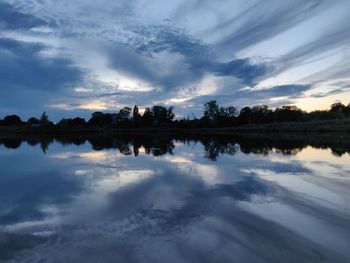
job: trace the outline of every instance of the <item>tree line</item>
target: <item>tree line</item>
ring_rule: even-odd
[[[46,112],[43,113],[40,118],[32,117],[25,121],[16,115],[9,115],[0,120],[0,126],[13,126],[26,127],[49,128],[72,128],[76,127],[121,128],[134,128],[153,127],[176,128],[201,128],[224,127],[234,127],[249,124],[261,124],[277,122],[302,122],[324,120],[342,119],[350,117],[350,104],[347,106],[339,102],[332,104],[328,110],[317,110],[308,113],[295,106],[284,106],[273,109],[265,105],[250,107],[245,107],[238,111],[236,107],[232,106],[223,107],[218,104],[216,100],[211,100],[203,105],[203,115],[199,118],[196,117],[176,119],[173,107],[166,107],[158,105],[151,107],[146,107],[142,115],[137,105],[133,108],[127,107],[123,107],[116,113],[94,112],[89,120],[79,117],[59,120],[56,124],[50,120]]]

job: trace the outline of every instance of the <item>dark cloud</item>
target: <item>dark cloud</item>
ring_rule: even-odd
[[[198,40],[192,38],[180,30],[163,26],[153,26],[146,31],[153,36],[153,39],[147,42],[143,42],[138,46],[136,46],[136,52],[152,57],[152,55],[158,53],[166,51],[169,55],[169,59],[171,59],[170,53],[180,54],[182,60],[172,72],[171,74],[159,78],[154,82],[164,87],[172,88],[196,81],[201,78],[208,69],[212,63],[211,58],[211,52],[208,46]],[[140,32],[139,28],[136,32]]]
[[[181,54],[193,64],[197,64],[195,62],[196,60],[200,66],[203,59],[206,60],[208,59],[212,52],[209,47],[202,42],[196,39],[192,38],[187,34],[181,30],[175,28],[171,28],[167,26],[152,26],[147,29],[146,33],[153,35],[154,39],[149,41],[145,43],[141,43],[137,48],[137,51],[148,54],[157,53],[163,51],[169,51]],[[139,28],[134,32],[139,33],[145,33],[145,28]]]
[[[214,50],[209,46],[202,43],[198,40],[191,39],[191,38],[182,32],[168,30],[158,35],[159,40],[151,45],[159,48],[152,51],[156,51],[164,49],[168,49],[169,51],[179,53],[185,57],[185,60],[188,64],[191,71],[196,72],[202,76],[205,72],[211,72],[219,76],[232,76],[241,79],[245,84],[249,85],[253,84],[256,78],[260,77],[267,73],[268,67],[263,64],[252,64],[249,59],[234,59],[228,62],[218,62],[216,59],[216,54],[222,52],[219,50]]]
[[[144,80],[150,82],[156,79],[158,73],[155,68],[153,68],[152,62],[149,58],[141,56],[138,54],[131,48],[125,45],[119,43],[115,43],[112,45],[107,47],[111,62],[111,66],[118,71],[126,74],[129,76]]]
[[[28,108],[34,109],[40,107],[47,107],[49,98],[55,98],[63,93],[73,85],[80,83],[82,76],[82,72],[76,67],[67,58],[51,58],[43,56],[41,52],[45,51],[45,46],[40,44],[28,43],[6,38],[0,38],[0,92],[2,99],[2,107],[18,110]]]
[[[242,98],[249,98],[259,100],[265,100],[269,98],[284,97],[294,98],[297,97],[301,96],[304,92],[310,89],[311,89],[312,85],[308,84],[308,85],[289,84],[291,85],[284,85],[274,86],[270,88],[259,89],[239,90],[235,92],[232,93],[232,96],[237,99]]]
[[[252,64],[249,59],[237,59],[231,61],[227,63],[218,63],[212,67],[212,71],[219,76],[233,76],[238,78],[246,85],[256,85],[255,81],[260,77],[264,76],[267,73],[271,71],[271,67],[270,67],[265,64]]]
[[[81,77],[81,71],[77,68],[73,66],[72,62],[64,58],[51,58],[43,56],[40,52],[45,51],[45,45],[29,43],[18,41],[12,39],[0,38],[0,50],[1,54],[0,67],[0,85],[12,89],[21,89],[26,88],[44,90],[51,90],[51,91],[60,89],[68,83],[73,83],[79,81]]]
[[[321,98],[330,96],[339,94],[343,93],[347,91],[350,91],[350,85],[346,86],[348,87],[339,88],[329,91],[330,92],[318,93],[310,95],[310,97],[315,98]]]
[[[123,45],[114,45],[112,53],[112,66],[117,69],[124,72],[147,81],[155,85],[158,85],[166,89],[173,89],[191,83],[195,83],[201,79],[207,73],[219,76],[231,76],[240,79],[244,85],[251,85],[255,84],[258,78],[264,76],[266,73],[271,71],[270,67],[264,64],[254,64],[248,59],[234,59],[227,62],[218,62],[215,54],[221,52],[218,50],[212,50],[211,47],[200,41],[192,38],[180,30],[164,27],[152,27],[143,30],[139,28],[134,31],[143,34],[149,34],[153,36],[152,40],[135,46],[135,50]],[[171,70],[171,74],[165,74],[156,67],[157,62],[156,54],[162,52],[168,52],[169,60],[173,59],[172,53],[181,55],[180,60]]]
[[[14,30],[17,29],[28,29],[33,28],[39,26],[45,25],[45,22],[42,20],[33,16],[23,13],[19,11],[11,5],[6,3],[0,3],[0,29]]]
[[[286,96],[293,97],[297,97],[303,94],[303,93],[311,88],[311,85],[282,85],[278,86],[275,86],[271,88],[261,90],[246,92],[242,92],[242,95],[246,96],[250,95],[245,93],[250,93],[251,95],[255,95],[256,97],[267,98],[281,97]]]

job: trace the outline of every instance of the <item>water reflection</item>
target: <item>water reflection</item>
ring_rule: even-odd
[[[0,261],[9,262],[102,262],[128,262],[349,262],[350,254],[347,248],[350,241],[350,187],[350,176],[349,148],[346,140],[334,140],[322,135],[321,137],[267,138],[263,136],[168,136],[129,136],[45,137],[1,138],[0,163],[2,170],[0,180]]]
[[[308,146],[318,149],[331,149],[333,155],[340,157],[345,154],[350,154],[350,136],[346,134],[332,134],[328,135],[316,134],[295,134],[283,136],[279,134],[261,135],[252,134],[242,135],[197,135],[168,135],[164,134],[158,135],[73,135],[53,136],[28,135],[5,137],[0,137],[0,146],[10,149],[17,149],[25,142],[32,146],[40,145],[43,152],[46,153],[50,145],[55,142],[65,146],[70,145],[80,146],[89,143],[95,151],[110,149],[118,149],[121,154],[128,155],[132,155],[139,156],[140,150],[147,155],[160,156],[168,153],[172,154],[175,147],[174,141],[182,144],[201,143],[204,147],[207,159],[215,160],[222,154],[235,155],[238,146],[241,152],[249,154],[250,153],[266,155],[274,151],[278,151],[285,155],[295,155]]]

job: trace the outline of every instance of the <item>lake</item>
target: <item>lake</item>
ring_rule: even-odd
[[[208,135],[176,136],[157,134],[153,136],[92,136],[88,137],[70,136],[51,137],[47,136],[8,137],[0,139],[0,262],[196,262],[350,262],[350,149],[347,138],[338,135],[326,136],[283,136],[212,136]]]

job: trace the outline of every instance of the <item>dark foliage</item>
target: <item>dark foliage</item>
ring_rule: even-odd
[[[86,122],[85,119],[77,117],[73,119],[63,119],[59,122],[56,125],[56,126],[64,128],[67,127],[82,127],[86,126]]]
[[[22,121],[20,117],[16,115],[10,115],[8,116],[7,116],[0,122],[1,126],[18,126],[22,125]]]
[[[32,117],[26,123],[21,121],[20,117],[14,115],[6,116],[0,123],[1,126],[21,126],[25,125],[32,127],[59,129],[82,128],[96,128],[100,129],[104,128],[115,129],[140,128],[168,128],[185,129],[208,128],[235,127],[250,124],[264,124],[271,123],[294,122],[320,121],[341,119],[350,117],[350,104],[346,106],[340,102],[332,104],[329,110],[319,110],[308,113],[294,106],[284,106],[272,109],[265,105],[260,105],[252,107],[243,107],[238,114],[237,108],[231,105],[226,107],[220,106],[215,99],[203,104],[203,115],[200,119],[195,117],[191,118],[175,119],[175,115],[172,107],[167,108],[163,106],[157,105],[145,108],[142,115],[136,104],[133,109],[129,107],[123,107],[116,113],[112,113],[94,112],[88,121],[82,118],[77,117],[72,119],[63,119],[55,125],[49,120],[48,116],[45,111],[39,119]]]
[[[40,125],[40,120],[34,117],[32,117],[27,120],[27,124],[30,126],[36,126]]]

